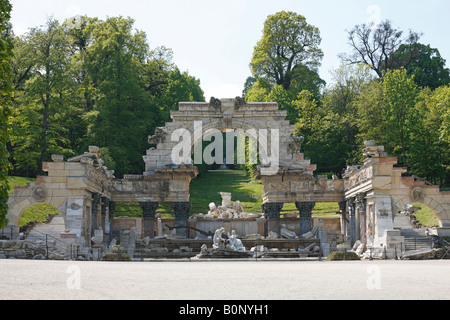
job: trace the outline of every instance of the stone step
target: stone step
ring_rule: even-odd
[[[60,239],[60,234],[65,231],[65,224],[63,216],[55,216],[50,223],[46,224],[39,224],[35,225],[33,229],[29,233],[26,239],[45,239],[45,235],[49,235],[48,239]]]
[[[394,219],[394,228],[397,229],[413,229],[413,226],[410,221],[409,217],[405,214],[400,213],[396,215]]]

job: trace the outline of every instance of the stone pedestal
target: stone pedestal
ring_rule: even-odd
[[[155,216],[156,210],[159,204],[155,202],[141,202],[140,205],[142,210],[143,216],[143,238],[147,237],[154,238],[155,236]]]
[[[179,236],[187,238],[189,233],[188,234],[187,227],[187,219],[189,218],[190,208],[191,206],[189,202],[180,202],[176,203],[172,203],[172,207],[174,212],[175,220],[176,235]]]
[[[300,215],[300,236],[309,232],[312,230],[312,226],[311,222],[312,212],[316,204],[315,202],[296,202],[296,206],[299,211]]]
[[[278,238],[282,237],[281,236],[280,221],[280,213],[282,209],[284,204],[282,203],[266,203],[262,205],[262,212],[263,212],[267,222],[267,229],[266,227],[267,234],[264,236],[269,236],[270,232],[274,232],[276,233]]]

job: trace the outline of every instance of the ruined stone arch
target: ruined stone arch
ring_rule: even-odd
[[[146,174],[149,175],[162,168],[173,165],[171,154],[173,149],[178,143],[171,141],[172,134],[178,129],[183,129],[188,130],[192,137],[191,146],[198,142],[199,137],[194,135],[195,131],[195,122],[201,122],[202,126],[203,132],[209,129],[216,129],[220,131],[228,129],[240,130],[241,132],[245,132],[250,129],[255,129],[257,135],[261,129],[268,129],[267,142],[267,148],[264,153],[270,156],[271,136],[270,131],[274,129],[279,130],[279,153],[282,160],[281,166],[290,167],[298,166],[296,159],[291,156],[300,152],[293,147],[294,140],[292,136],[296,128],[286,119],[287,111],[278,109],[278,104],[273,102],[237,103],[238,99],[222,99],[219,103],[213,104],[205,102],[180,102],[178,110],[171,112],[172,122],[168,122],[164,127],[157,128],[154,135],[149,138],[149,143],[156,145],[156,148],[150,148],[144,158],[146,165]],[[258,140],[258,136],[249,136],[252,140]]]
[[[421,199],[414,198],[409,195],[399,196],[392,196],[393,200],[393,209],[394,213],[398,213],[409,204],[416,203],[420,203],[430,208],[436,215],[439,221],[440,227],[446,227],[450,226],[450,211],[445,208],[449,206],[450,195],[446,195],[445,193],[433,192],[427,192],[425,191]]]
[[[9,207],[7,218],[10,225],[18,225],[20,217],[29,208],[37,204],[47,204],[53,207],[65,218],[67,203],[67,197],[53,196],[53,190],[44,184],[34,183],[30,183],[24,187],[15,187],[15,192],[10,195],[8,203]]]
[[[259,139],[259,130],[264,129],[271,129],[266,127],[262,127],[261,124],[256,122],[249,119],[233,119],[231,127],[224,127],[222,119],[213,119],[209,118],[202,121],[202,125],[203,133],[207,133],[209,129],[216,130],[224,132],[228,129],[234,130],[235,133],[241,134],[250,139],[256,144],[257,148],[263,147],[264,154],[270,154],[271,135],[269,131],[267,135],[268,145],[268,149],[264,148],[264,145],[260,146],[258,143]],[[198,143],[199,143],[203,137],[203,136],[194,135],[195,125],[188,129],[188,130],[193,138],[191,144],[193,148]],[[237,148],[236,144],[234,147]]]

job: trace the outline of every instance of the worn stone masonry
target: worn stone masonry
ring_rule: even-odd
[[[171,112],[172,120],[149,137],[150,147],[144,156],[145,170],[141,175],[126,175],[121,179],[116,179],[113,171],[104,166],[98,147],[92,146],[88,152],[64,161],[62,156],[52,156],[53,162],[43,162],[43,170],[49,174],[38,178],[36,182],[24,187],[16,187],[15,193],[10,195],[8,217],[11,234],[16,230],[19,218],[29,206],[39,203],[47,203],[59,210],[65,220],[66,232],[60,236],[66,239],[74,239],[77,243],[88,247],[111,242],[116,202],[138,202],[143,212],[142,227],[137,232],[142,237],[155,237],[155,213],[159,203],[170,203],[173,210],[177,235],[186,237],[190,234],[187,229],[190,207],[189,187],[191,180],[197,178],[198,170],[188,156],[183,163],[174,164],[171,153],[178,142],[172,140],[172,134],[178,129],[188,129],[193,147],[213,130],[220,132],[239,132],[256,142],[260,138],[257,131],[266,130],[269,134],[265,152],[270,155],[273,143],[271,131],[277,128],[279,143],[279,165],[274,173],[266,170],[268,164],[264,163],[257,168],[255,175],[263,184],[262,215],[266,222],[266,233],[275,233],[280,237],[280,213],[285,203],[294,203],[299,211],[298,228],[301,236],[311,232],[311,214],[317,202],[338,202],[341,215],[341,232],[344,239],[353,245],[359,240],[364,248],[384,246],[388,248],[397,245],[403,241],[393,223],[396,214],[409,203],[420,202],[432,208],[439,218],[441,230],[450,230],[450,192],[440,192],[439,188],[416,178],[402,176],[408,169],[396,167],[397,158],[388,157],[382,146],[376,146],[374,141],[367,141],[364,151],[365,159],[364,164],[348,167],[342,179],[313,175],[317,167],[300,152],[304,138],[293,136],[294,128],[286,119],[286,111],[279,110],[277,103],[245,103],[242,98],[220,100],[212,98],[209,103],[197,102],[179,102],[179,110]],[[197,131],[199,122],[203,131]]]

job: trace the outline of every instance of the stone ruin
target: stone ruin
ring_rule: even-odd
[[[322,253],[335,249],[334,235],[312,225],[312,212],[317,202],[335,202],[339,204],[340,224],[339,235],[343,238],[346,248],[353,248],[358,242],[359,251],[384,250],[391,259],[395,251],[405,241],[393,223],[408,204],[420,202],[433,209],[439,219],[438,236],[450,235],[450,192],[441,192],[439,188],[415,177],[406,176],[407,169],[396,166],[398,158],[387,156],[383,146],[377,146],[374,141],[365,141],[364,164],[348,167],[342,178],[313,175],[317,167],[301,153],[302,137],[293,137],[295,127],[286,120],[287,113],[274,102],[245,103],[241,98],[231,99],[212,99],[210,103],[196,102],[180,102],[178,110],[170,112],[173,121],[158,129],[148,142],[152,145],[143,157],[146,171],[141,174],[126,175],[121,179],[115,179],[114,171],[105,167],[98,147],[93,146],[86,152],[65,162],[62,156],[54,155],[51,162],[44,162],[42,167],[47,173],[25,187],[17,187],[14,194],[10,195],[8,216],[9,225],[2,230],[16,241],[19,217],[29,207],[37,203],[47,203],[56,208],[64,219],[65,227],[59,237],[87,252],[99,252],[113,241],[116,203],[139,203],[143,217],[135,232],[128,234],[129,238],[148,239],[150,244],[158,236],[156,211],[160,203],[168,203],[173,210],[175,237],[189,240],[189,232],[193,227],[202,231],[208,222],[212,227],[206,234],[213,233],[223,225],[227,225],[227,232],[243,233],[237,227],[240,221],[253,229],[246,230],[245,236],[254,235],[256,240],[275,241],[279,240],[294,241],[320,239]],[[207,214],[190,215],[191,207],[189,189],[191,180],[197,177],[199,169],[190,163],[173,164],[171,153],[177,143],[169,138],[178,129],[187,129],[194,137],[192,144],[199,142],[195,137],[195,121],[201,121],[204,131],[212,129],[226,132],[233,130],[253,140],[258,138],[252,133],[256,130],[279,130],[279,170],[269,175],[263,166],[258,166],[253,175],[263,183],[262,214],[246,213],[239,201],[232,203],[230,194],[223,192],[221,206],[211,203]],[[281,219],[282,208],[285,203],[294,203],[299,212],[295,230]]]

